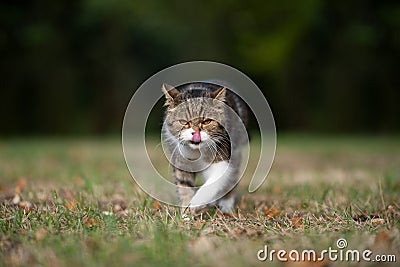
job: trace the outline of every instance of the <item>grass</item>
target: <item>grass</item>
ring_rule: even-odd
[[[279,137],[276,158],[268,179],[255,194],[246,194],[247,181],[240,184],[243,193],[236,214],[232,217],[222,216],[211,208],[208,219],[183,221],[177,208],[161,204],[145,195],[132,180],[124,163],[120,142],[117,138],[91,139],[14,139],[0,141],[0,266],[222,266],[247,266],[272,264],[258,261],[256,252],[266,245],[271,249],[313,249],[320,251],[329,247],[336,248],[336,239],[346,238],[350,249],[371,249],[373,253],[394,254],[400,261],[400,152],[400,139],[396,137],[325,137],[287,135]],[[301,264],[319,266],[328,265],[327,261],[314,263],[308,262],[280,263],[275,260],[272,265]],[[329,265],[347,266],[345,262],[329,262]],[[252,146],[258,146],[258,142],[253,140]]]

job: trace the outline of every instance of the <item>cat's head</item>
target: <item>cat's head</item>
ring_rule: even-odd
[[[166,98],[165,106],[167,107],[164,126],[168,132],[172,140],[177,141],[194,149],[197,149],[207,144],[228,138],[224,127],[225,121],[224,107],[225,105],[226,89],[222,87],[211,86],[199,84],[175,88],[166,84],[162,85],[162,89]]]

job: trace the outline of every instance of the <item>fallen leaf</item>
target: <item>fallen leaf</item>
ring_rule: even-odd
[[[115,204],[113,208],[114,213],[116,213],[122,210],[122,209],[121,205],[117,204]]]
[[[205,220],[196,220],[195,222],[194,220],[193,227],[199,230],[203,228],[203,227],[206,222]]]
[[[389,240],[389,235],[388,231],[381,231],[377,233],[375,237],[375,243],[379,243],[386,242]]]
[[[273,208],[265,208],[264,213],[268,220],[269,219],[280,215],[281,211],[277,210],[279,209]]]
[[[376,246],[385,247],[389,247],[392,243],[393,240],[392,239],[388,231],[381,231],[377,233],[375,237],[374,243]]]
[[[13,197],[12,202],[12,204],[16,205],[19,204],[20,200],[20,196],[17,194]]]
[[[246,233],[246,229],[237,227],[236,226],[233,230],[235,236],[239,236]]]
[[[228,218],[233,218],[235,217],[234,213],[225,213],[218,210],[217,214],[216,215],[217,218],[223,218],[221,219]]]
[[[25,236],[26,234],[27,236],[27,231],[23,229],[16,229],[16,231],[17,233]]]
[[[248,206],[248,202],[247,198],[243,196],[240,200],[239,204],[239,208],[242,210],[247,210]]]
[[[12,194],[11,190],[6,186],[1,184],[0,184],[0,195],[5,196],[13,195]],[[1,176],[0,179],[1,180],[2,180]]]
[[[394,214],[395,212],[395,208],[391,205],[389,205],[388,208],[389,213]]]
[[[258,231],[253,229],[249,229],[237,227],[233,229],[233,233],[235,237],[243,236],[250,237],[259,236],[261,233],[261,231]]]
[[[76,209],[77,207],[77,201],[74,199],[70,200],[72,201],[67,201],[65,205],[67,209],[72,210],[72,209]]]
[[[280,186],[276,185],[272,187],[272,189],[274,193],[279,195],[282,194],[282,190]]]
[[[83,187],[85,183],[85,181],[79,176],[75,176],[73,179],[74,183],[79,187]]]
[[[22,201],[18,203],[18,206],[26,212],[31,212],[32,210],[33,204],[28,201]]]
[[[375,218],[371,219],[371,224],[374,226],[380,225],[385,223],[385,220],[381,218]]]
[[[21,192],[25,191],[27,188],[27,182],[25,178],[23,177],[22,177],[18,179],[17,184],[15,189],[15,193],[17,194],[21,194]]]
[[[303,218],[297,215],[295,216],[290,220],[290,224],[292,228],[298,229],[302,229],[303,227]]]
[[[36,231],[35,236],[36,241],[40,241],[41,240],[46,236],[47,232],[44,228],[40,228],[40,229]]]
[[[154,201],[152,208],[158,210],[162,207],[161,206],[160,202],[156,200],[157,201]]]
[[[61,188],[59,192],[60,196],[63,196],[61,197],[67,200],[73,200],[75,197],[76,192],[68,189]]]
[[[82,222],[88,227],[92,227],[97,225],[97,221],[95,219],[88,217],[86,215],[82,218]]]
[[[125,209],[127,210],[122,210],[117,213],[117,215],[127,217],[129,214],[129,210]]]

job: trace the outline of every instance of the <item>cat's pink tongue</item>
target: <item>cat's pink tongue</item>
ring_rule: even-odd
[[[201,141],[201,136],[199,131],[197,131],[193,133],[192,137],[192,141],[196,143],[202,142]]]

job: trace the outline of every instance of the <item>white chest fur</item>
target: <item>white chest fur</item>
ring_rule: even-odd
[[[212,164],[206,169],[202,172],[202,177],[205,183],[207,184],[211,184],[218,181],[220,179],[224,176],[228,175],[229,169],[229,163],[226,161],[222,161]]]

